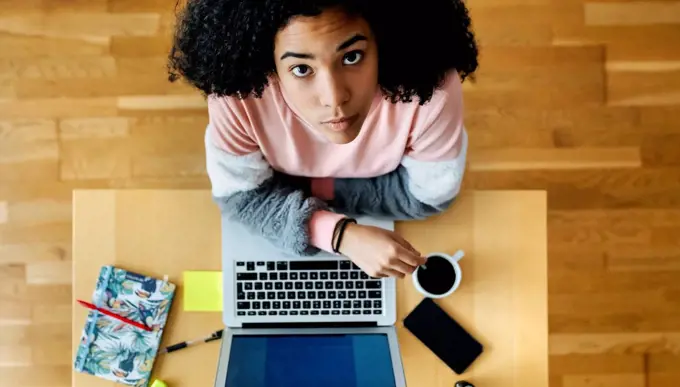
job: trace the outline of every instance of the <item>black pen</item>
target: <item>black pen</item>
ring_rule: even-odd
[[[207,343],[213,341],[221,339],[223,334],[223,330],[219,330],[206,337],[189,341],[186,341],[169,346],[160,350],[159,353],[162,354],[168,353],[199,344],[203,343]]]

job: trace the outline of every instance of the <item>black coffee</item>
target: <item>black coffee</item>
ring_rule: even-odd
[[[431,294],[438,295],[444,294],[452,288],[456,279],[456,274],[453,266],[448,259],[438,256],[432,256],[428,258],[426,265],[426,269],[423,267],[418,268],[417,273],[417,279],[423,289]]]

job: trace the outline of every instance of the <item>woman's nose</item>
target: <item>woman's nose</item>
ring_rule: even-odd
[[[350,95],[349,91],[344,82],[336,77],[329,76],[322,80],[320,87],[320,94],[319,96],[320,102],[323,106],[331,108],[336,108],[345,104],[349,99]]]

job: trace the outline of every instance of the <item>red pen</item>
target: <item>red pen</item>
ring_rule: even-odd
[[[104,314],[123,322],[134,326],[147,331],[152,331],[152,329],[144,324],[132,320],[116,314],[112,312],[105,309],[100,308],[95,305],[81,300],[77,300],[78,303],[87,308],[92,310],[96,310]]]

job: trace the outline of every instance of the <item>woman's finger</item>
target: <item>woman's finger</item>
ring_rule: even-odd
[[[399,251],[398,259],[404,263],[414,268],[414,269],[421,264],[422,258],[419,253],[415,253],[412,251],[403,247]]]
[[[382,275],[383,274],[387,277],[405,278],[405,274],[402,272],[388,268],[386,268],[381,271]]]

